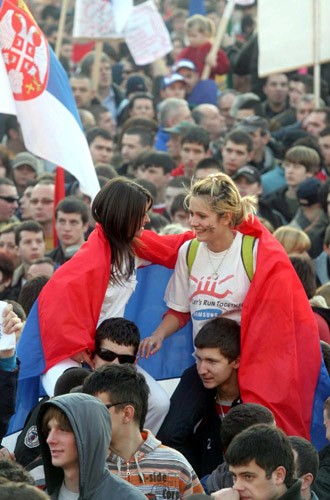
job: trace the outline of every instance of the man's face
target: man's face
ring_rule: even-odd
[[[298,121],[302,123],[305,123],[305,120],[315,108],[315,103],[312,101],[307,102],[302,100],[298,102],[296,113],[297,122]]]
[[[20,206],[21,216],[22,220],[26,220],[32,218],[30,207],[30,199],[32,194],[33,188],[33,186],[28,186],[24,191],[24,192],[20,200]]]
[[[161,92],[162,97],[163,99],[170,98],[176,98],[185,99],[186,91],[186,85],[185,83],[181,81],[177,81],[168,86],[164,89]]]
[[[134,356],[134,346],[130,345],[130,346],[121,345],[114,342],[108,339],[103,339],[101,343],[101,348],[109,350],[118,354],[124,354]],[[93,359],[95,364],[95,369],[99,368],[103,366],[115,363],[115,364],[119,364],[118,357],[113,361],[109,362],[102,359],[96,354],[95,354]]]
[[[82,221],[82,216],[78,213],[65,213],[59,210],[57,214],[55,226],[58,237],[63,247],[67,248],[68,246],[82,244],[84,240],[84,234],[88,227],[88,223],[84,224]]]
[[[284,164],[285,177],[287,185],[291,187],[296,187],[308,177],[309,177],[313,174],[307,173],[305,166],[301,164],[288,161],[285,161]]]
[[[235,95],[231,94],[226,94],[221,97],[221,95],[219,99],[219,104],[218,106],[221,114],[225,119],[227,126],[229,130],[232,126],[234,122],[234,118],[230,115],[230,111],[233,103],[235,99]]]
[[[18,251],[18,247],[16,246],[15,239],[15,234],[14,232],[4,233],[0,235],[0,252],[4,254],[13,262],[15,268],[19,265],[20,261],[20,257]]]
[[[237,375],[237,370],[239,366],[239,358],[231,362],[220,352],[219,348],[215,348],[196,348],[195,354],[197,369],[199,375],[205,388],[210,389],[221,387],[221,385],[234,379]]]
[[[83,108],[85,109],[90,107],[93,98],[95,93],[92,88],[91,80],[87,77],[82,79],[71,77],[70,80],[70,85],[78,108]]]
[[[153,166],[147,166],[143,171],[141,175],[141,178],[143,178],[151,182],[156,186],[157,190],[158,190],[164,187],[167,183],[170,177],[170,174],[165,174],[164,169],[161,167],[156,166],[152,165]]]
[[[319,137],[318,141],[321,148],[325,163],[326,166],[330,166],[330,135],[326,135],[328,136],[320,137]]]
[[[329,442],[330,440],[330,418],[327,410],[324,410],[323,415],[324,421],[324,425],[326,429],[326,438]]]
[[[202,144],[194,143],[184,143],[181,147],[181,159],[184,166],[184,175],[188,177],[192,177],[193,171],[196,165],[199,161],[207,157],[207,152]]]
[[[297,107],[298,103],[303,95],[305,95],[306,91],[305,86],[303,82],[295,81],[289,81],[289,101],[290,107],[295,108]]]
[[[189,219],[189,213],[183,209],[178,209],[171,218],[172,222],[175,223],[179,224],[184,227],[186,228],[190,228]]]
[[[7,221],[13,216],[15,212],[18,207],[18,196],[17,191],[15,186],[5,185],[0,185],[0,222]]]
[[[13,171],[14,180],[16,185],[20,187],[25,187],[27,182],[27,181],[35,179],[37,175],[36,171],[29,165],[19,165],[21,166],[15,168]]]
[[[187,94],[189,94],[195,86],[199,80],[198,73],[188,68],[182,68],[178,70],[178,72],[184,79],[186,83],[186,90]]]
[[[304,122],[304,126],[305,130],[313,136],[317,138],[319,137],[320,132],[326,128],[325,117],[325,113],[312,111],[309,115],[305,120]]]
[[[262,191],[262,189],[261,185],[257,182],[250,182],[245,176],[241,176],[236,179],[235,178],[235,183],[239,191],[241,196],[250,196],[257,195],[255,196],[261,195]]]
[[[20,236],[20,241],[18,245],[18,251],[23,263],[31,264],[35,260],[40,258],[44,256],[45,252],[45,243],[42,231],[41,232],[25,231],[21,231]]]
[[[114,120],[110,111],[105,111],[101,113],[100,113],[97,125],[98,127],[103,128],[107,130],[113,135],[115,134],[116,130],[116,124]]]
[[[223,163],[223,169],[227,175],[231,176],[240,168],[247,164],[251,160],[253,153],[248,151],[248,148],[246,144],[237,144],[229,140],[225,144],[222,149]]]
[[[165,198],[166,212],[169,214],[174,199],[178,194],[185,193],[185,188],[183,187],[177,187],[168,186],[165,190]]]
[[[245,119],[251,116],[255,116],[255,112],[254,109],[240,109],[238,110],[237,110],[235,118],[235,125],[239,124],[240,123]]]
[[[49,278],[53,275],[54,271],[54,266],[48,263],[36,263],[34,264],[33,264],[29,267],[27,275],[27,279],[29,280],[35,277],[45,276]]]
[[[100,136],[98,136],[90,143],[89,147],[93,162],[95,164],[101,163],[110,164],[113,156],[113,142]]]
[[[123,427],[122,422],[122,406],[113,406],[108,409],[111,419],[111,437],[110,448],[116,448],[117,443],[122,442],[122,431],[126,432],[126,426]],[[104,405],[111,404],[110,398],[107,392],[99,392],[93,395],[98,398]]]
[[[62,468],[66,470],[78,467],[78,453],[74,433],[62,430],[58,422],[54,418],[49,421],[47,426],[48,430],[48,435],[46,441],[49,447],[53,466]]]
[[[274,500],[280,497],[283,493],[283,484],[285,477],[285,470],[283,467],[279,467],[274,471],[269,479],[266,476],[265,470],[258,466],[254,460],[245,465],[235,466],[229,465],[229,469],[233,476],[234,483],[233,488],[235,491],[239,493],[239,499],[250,500]]]
[[[276,105],[284,104],[287,98],[289,89],[288,84],[288,77],[284,74],[276,74],[268,77],[266,84],[264,86],[263,90],[269,102]]]
[[[253,150],[256,154],[261,152],[263,151],[265,146],[269,141],[270,136],[266,133],[262,133],[262,131],[260,128],[250,132],[249,133],[253,143]]]
[[[121,149],[121,153],[123,157],[125,163],[132,163],[137,157],[145,148],[141,143],[140,136],[138,135],[134,135],[124,134],[123,136]]]
[[[227,130],[225,119],[220,113],[217,107],[211,105],[203,112],[203,116],[202,120],[200,124],[204,129],[208,131],[212,138],[212,140],[216,140],[222,134]]]
[[[174,159],[178,159],[181,158],[181,146],[180,135],[174,134],[170,134],[170,137],[167,143],[168,154]]]
[[[54,193],[55,189],[54,185],[45,185],[39,184],[33,188],[30,200],[30,206],[31,214],[33,219],[41,224],[43,224],[51,222],[53,218],[54,208]]]
[[[109,62],[101,62],[100,67],[99,87],[102,88],[109,88],[112,83],[112,79],[111,66]]]
[[[150,99],[146,98],[136,98],[133,103],[133,106],[130,112],[130,116],[133,117],[138,117],[150,119],[154,119],[155,117],[155,112],[154,108],[153,103]]]

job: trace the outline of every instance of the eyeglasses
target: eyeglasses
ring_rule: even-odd
[[[54,202],[54,199],[44,198],[40,199],[32,198],[30,200],[30,204],[35,205],[36,205],[40,202],[43,205],[48,205]]]
[[[118,354],[110,350],[104,348],[100,348],[95,351],[95,352],[101,359],[108,362],[114,361],[117,357],[120,364],[128,363],[130,364],[134,364],[136,360],[136,355],[120,354]]]
[[[123,405],[126,405],[130,403],[123,402],[119,402],[117,403],[113,403],[105,404],[106,408],[109,409],[114,406],[125,404]]]
[[[1,199],[7,202],[8,203],[17,203],[19,202],[19,198],[18,197],[6,196],[1,196],[0,194],[0,199]]]

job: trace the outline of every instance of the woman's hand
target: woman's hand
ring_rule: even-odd
[[[21,320],[13,310],[13,304],[7,304],[3,311],[3,315],[2,319],[4,334],[10,334],[15,333],[16,339],[17,343],[19,339],[24,326],[24,324]]]
[[[95,366],[92,357],[91,352],[86,350],[83,350],[72,356],[71,357],[71,358],[79,363],[83,364],[84,363],[88,364],[93,370]]]
[[[147,358],[151,355],[155,354],[156,353],[160,350],[162,346],[163,339],[164,338],[159,335],[153,334],[152,336],[148,337],[147,337],[140,342],[139,351],[139,356]]]

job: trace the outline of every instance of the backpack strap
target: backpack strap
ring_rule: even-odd
[[[186,261],[189,273],[190,276],[192,268],[192,267],[196,257],[197,251],[200,243],[196,238],[191,240],[188,246],[186,256]]]
[[[250,282],[252,281],[254,275],[253,266],[253,250],[256,238],[250,235],[243,235],[241,249],[241,256],[244,268],[248,277]]]

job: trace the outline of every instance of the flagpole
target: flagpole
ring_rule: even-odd
[[[313,0],[313,41],[314,63],[314,86],[315,106],[318,108],[320,104],[320,86],[321,82],[320,53],[321,38],[320,21],[320,0]]]
[[[222,40],[227,28],[228,24],[233,12],[235,5],[235,0],[228,0],[218,27],[216,35],[211,49],[209,53],[212,56],[216,57],[218,51],[220,47]],[[201,77],[201,80],[205,80],[208,79],[211,71],[211,66],[205,63]]]
[[[58,32],[56,42],[55,49],[55,53],[58,58],[59,58],[61,50],[64,33],[66,18],[68,7],[68,1],[70,0],[63,0],[62,5],[60,16]]]
[[[93,65],[91,78],[92,80],[92,88],[97,92],[98,88],[99,76],[101,60],[101,56],[103,51],[103,41],[98,40],[95,44],[94,60]]]

